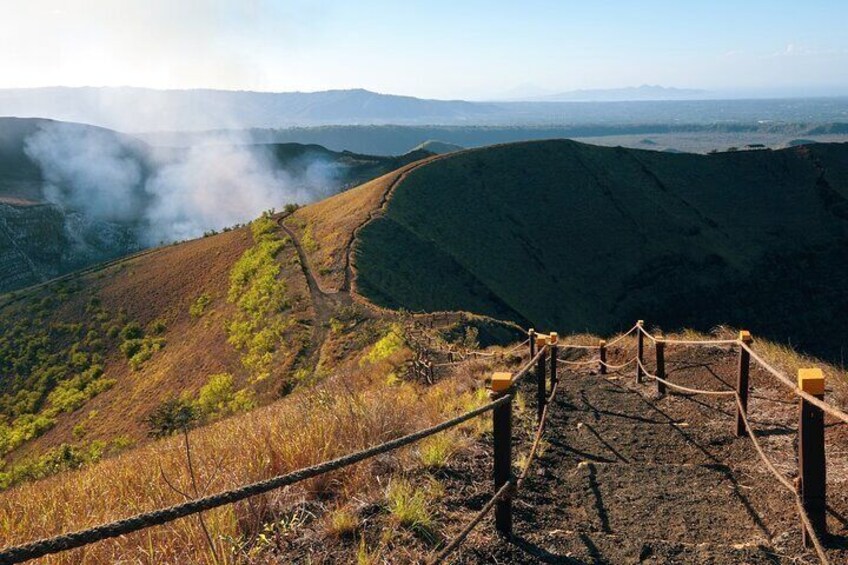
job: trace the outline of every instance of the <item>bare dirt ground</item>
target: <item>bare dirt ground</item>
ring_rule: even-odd
[[[490,516],[454,558],[458,563],[818,563],[814,553],[801,547],[799,520],[795,512],[794,500],[762,465],[748,438],[735,437],[733,399],[675,394],[658,395],[654,381],[636,384],[633,367],[604,376],[594,370],[562,371],[559,391],[550,411],[545,448],[515,502],[515,536],[511,541],[496,537]],[[770,457],[789,478],[794,477],[797,406],[790,394],[761,371],[752,369],[751,422]],[[832,564],[848,562],[848,503],[845,443],[846,426],[828,422],[828,521],[830,534],[828,556]],[[667,354],[671,381],[712,390],[727,390],[735,380],[736,353],[724,350],[697,350],[686,348]],[[459,496],[452,502],[467,505],[468,512],[481,508],[487,498],[464,501]],[[628,360],[620,349],[612,364]],[[528,388],[529,405],[534,398]]]

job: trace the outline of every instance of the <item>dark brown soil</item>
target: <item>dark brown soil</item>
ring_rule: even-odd
[[[748,438],[736,438],[733,427],[735,412],[732,398],[674,394],[658,395],[653,380],[637,384],[633,367],[604,376],[593,370],[561,371],[560,388],[550,412],[545,449],[515,501],[515,538],[506,541],[495,535],[491,516],[486,519],[452,559],[458,563],[816,563],[815,554],[802,548],[793,495],[785,491],[761,463]],[[757,369],[752,370],[751,420],[768,454],[786,476],[793,479],[796,467],[794,441],[798,409],[790,395]],[[726,390],[735,379],[736,353],[723,350],[696,350],[688,348],[667,352],[668,375],[674,382],[711,390]],[[832,425],[828,431],[830,562],[848,562],[846,546],[848,502],[845,491],[845,449],[831,443],[845,426]],[[610,363],[624,362],[628,353],[620,350]],[[647,354],[648,367],[654,362]]]

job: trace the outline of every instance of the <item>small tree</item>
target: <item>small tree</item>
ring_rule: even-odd
[[[177,398],[173,398],[164,402],[149,415],[145,420],[149,427],[148,435],[155,438],[159,438],[171,435],[175,433],[187,430],[197,422],[199,415],[196,407],[191,403],[185,400]]]

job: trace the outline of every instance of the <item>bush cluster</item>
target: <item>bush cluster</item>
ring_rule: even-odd
[[[274,353],[282,343],[284,332],[290,324],[282,315],[289,306],[286,296],[286,286],[284,281],[279,279],[281,267],[276,258],[287,242],[276,233],[276,224],[268,212],[251,224],[254,245],[245,252],[234,265],[230,273],[230,283],[227,300],[237,306],[237,313],[227,326],[228,342],[242,353],[241,358],[243,365],[248,369],[255,380],[261,380],[269,376]]]

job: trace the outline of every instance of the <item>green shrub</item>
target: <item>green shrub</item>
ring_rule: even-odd
[[[189,309],[189,313],[192,318],[199,318],[204,312],[211,301],[211,296],[207,293],[203,293],[191,304]]]
[[[149,323],[147,330],[149,334],[158,335],[162,334],[167,330],[167,326],[164,320],[160,319],[156,319]]]
[[[205,386],[201,388],[198,396],[197,405],[200,413],[205,415],[224,414],[231,411],[234,395],[233,377],[229,373],[213,374]]]
[[[230,283],[227,300],[237,306],[237,313],[227,325],[228,342],[241,352],[241,363],[250,371],[253,379],[257,381],[269,377],[274,353],[283,341],[284,332],[290,323],[282,319],[282,314],[288,307],[285,282],[278,279],[281,267],[276,258],[285,244],[276,232],[277,226],[267,213],[250,224],[255,244],[243,253],[230,272]]]
[[[133,321],[126,324],[123,328],[120,333],[122,340],[127,341],[135,339],[139,339],[143,337],[143,331],[141,327],[138,323]]]
[[[374,363],[386,359],[401,349],[404,344],[404,339],[402,335],[402,330],[398,324],[393,324],[385,335],[373,345],[368,354],[364,357],[360,363],[362,366],[366,363]]]

